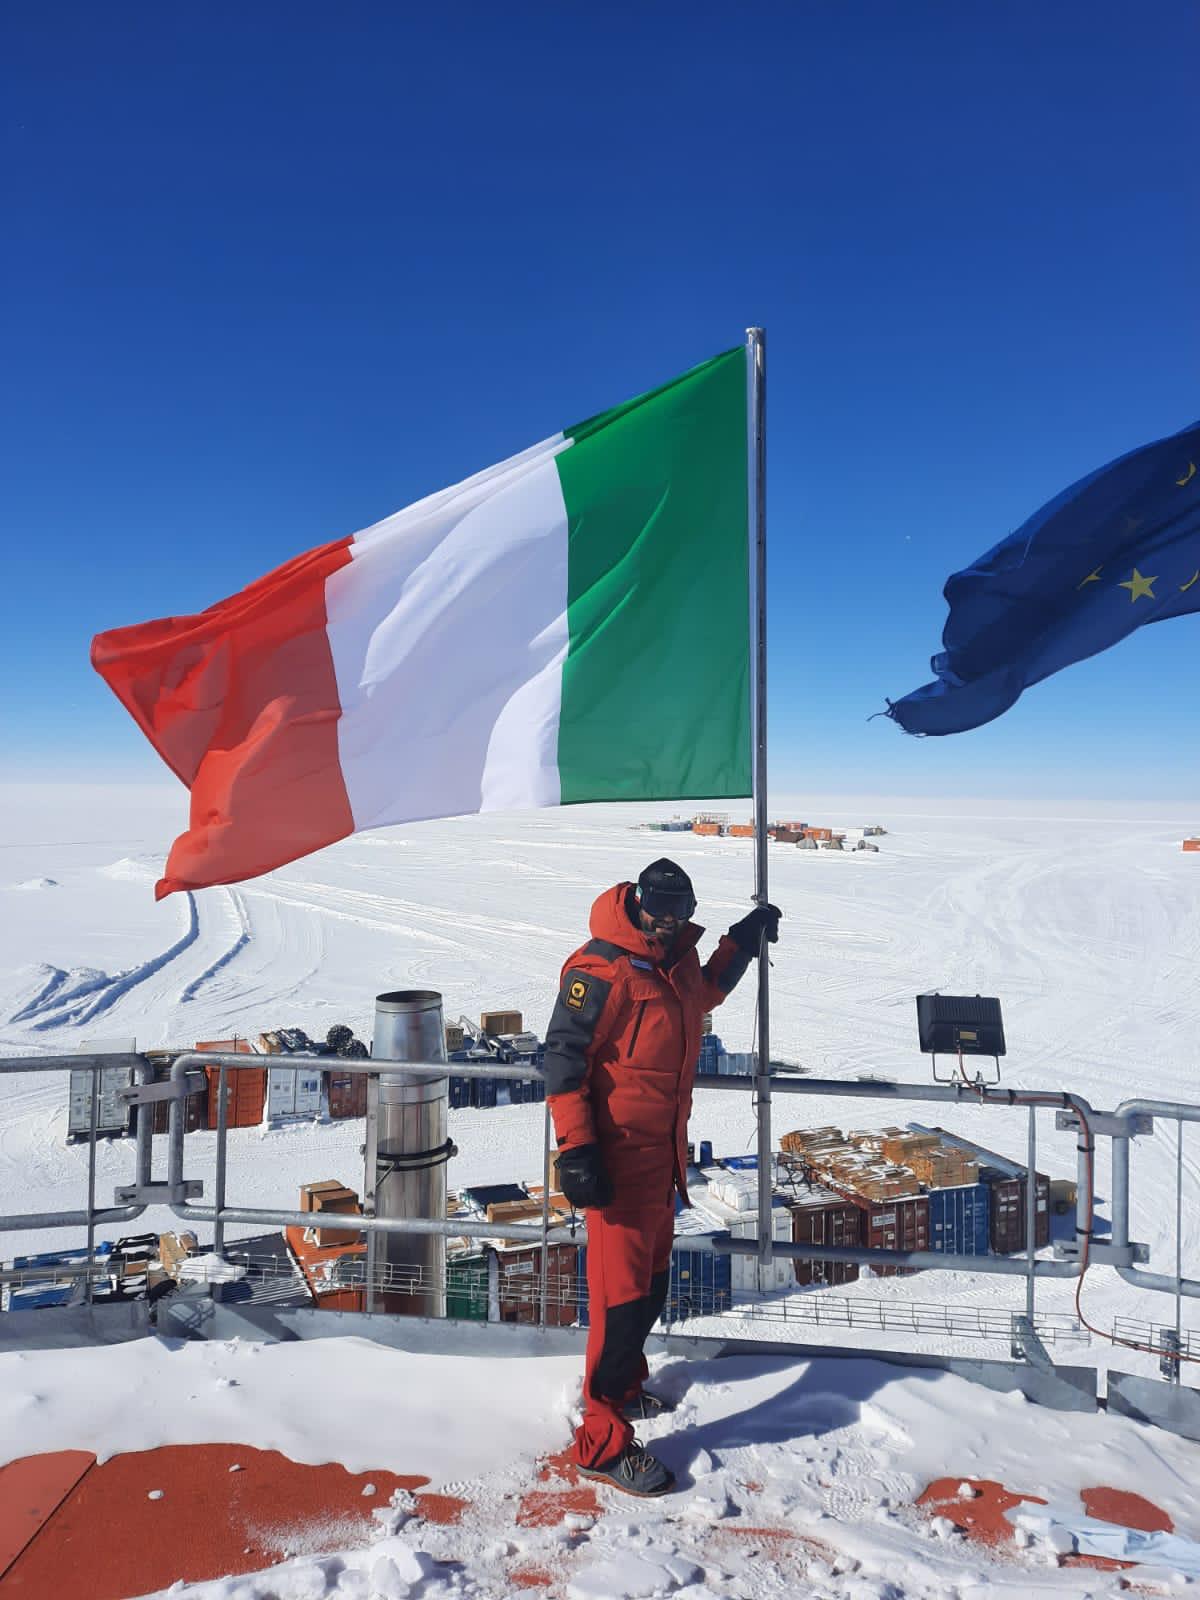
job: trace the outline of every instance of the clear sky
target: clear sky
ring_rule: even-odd
[[[448,4],[35,4],[6,6],[0,52],[4,187],[0,367],[5,749],[17,772],[165,778],[165,770],[87,662],[93,632],[207,605],[306,547],[346,533],[739,341],[748,322],[768,328],[772,783],[787,789],[1200,802],[1200,616],[1164,623],[1033,689],[997,724],[946,740],[914,740],[869,715],[926,680],[945,616],[942,582],[1084,471],[1200,415],[1200,200],[1196,104],[1200,14],[1188,0],[1020,0],[1004,5],[894,0]]]

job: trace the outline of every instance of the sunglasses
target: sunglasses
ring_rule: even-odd
[[[648,888],[638,888],[637,897],[640,908],[653,918],[672,916],[680,923],[687,922],[695,911],[697,904],[694,894],[686,891],[678,892]]]

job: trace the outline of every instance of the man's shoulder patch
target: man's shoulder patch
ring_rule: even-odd
[[[591,981],[582,977],[574,976],[569,979],[564,992],[564,1001],[568,1008],[578,1011],[582,1011],[586,1005],[591,989]]]

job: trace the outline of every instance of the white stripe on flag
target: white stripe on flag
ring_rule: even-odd
[[[355,536],[350,563],[331,576],[326,585],[327,627],[340,699],[339,758],[356,830],[489,808],[555,805],[559,799],[557,743],[562,667],[567,648],[567,517],[554,457],[571,443],[560,435],[423,501]]]

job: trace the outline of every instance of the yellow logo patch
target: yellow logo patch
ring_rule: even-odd
[[[576,978],[570,984],[565,999],[566,1004],[570,1009],[582,1010],[586,1002],[590,988],[589,984],[584,980]]]

